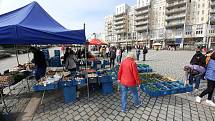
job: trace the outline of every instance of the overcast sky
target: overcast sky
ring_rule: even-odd
[[[105,16],[113,14],[115,11],[115,6],[122,3],[126,3],[129,5],[134,5],[136,2],[136,0],[34,0],[38,2],[49,14],[61,24],[67,28],[70,29],[81,29],[83,28],[83,24],[85,21],[86,25],[86,34],[88,35],[93,33],[94,32],[98,33],[103,32],[104,32],[104,18]],[[5,13],[23,6],[33,1],[33,0],[0,0],[0,14]]]

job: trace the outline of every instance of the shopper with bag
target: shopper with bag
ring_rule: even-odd
[[[127,94],[129,90],[132,93],[133,97],[133,102],[135,107],[138,107],[142,105],[142,103],[139,98],[137,89],[137,85],[138,87],[140,86],[140,82],[138,74],[137,65],[135,62],[135,54],[131,52],[127,55],[127,56],[121,63],[118,74],[118,82],[120,83],[121,87],[121,100],[122,112],[124,112],[126,111],[127,99]]]

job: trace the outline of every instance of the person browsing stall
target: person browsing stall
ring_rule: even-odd
[[[34,62],[36,67],[35,75],[35,79],[38,81],[40,79],[45,76],[47,66],[45,57],[44,53],[37,48],[36,47],[32,47],[29,49],[33,54],[33,58],[32,62]]]
[[[76,73],[76,69],[77,67],[76,62],[78,61],[73,50],[70,50],[70,54],[69,52],[67,59],[66,57],[65,67],[67,70],[71,72],[71,77],[74,78]]]
[[[137,65],[135,61],[135,57],[134,53],[130,52],[127,56],[121,63],[118,74],[118,81],[121,85],[121,100],[122,112],[124,112],[126,111],[127,99],[127,94],[129,89],[133,96],[133,100],[135,107],[138,107],[142,105],[142,103],[139,99],[138,93],[137,91],[137,87],[135,87],[140,85],[140,82],[138,74]]]

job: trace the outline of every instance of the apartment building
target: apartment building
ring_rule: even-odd
[[[149,42],[149,33],[150,29],[149,31],[150,25],[150,11],[151,13],[150,8],[151,0],[137,0],[137,3],[135,9],[134,7],[135,11],[135,17],[134,22],[135,20],[135,26],[136,38],[138,42],[143,42],[141,43],[148,44]]]
[[[151,5],[151,13],[150,24],[151,22],[150,28],[151,26],[150,31],[150,37],[151,43],[155,43],[158,42],[163,44],[164,47],[165,45],[165,27],[166,11],[166,0],[152,0]]]
[[[126,4],[121,4],[123,5],[116,6],[116,12],[113,16],[113,35],[115,35],[114,39],[118,42],[135,41],[135,43],[139,43],[151,45],[154,43],[158,42],[163,44],[163,47],[170,45],[180,45],[181,47],[185,47],[196,46],[196,43],[205,44],[209,46],[207,47],[215,46],[215,0],[137,0],[137,3],[131,7]]]
[[[112,15],[110,16],[105,17],[105,40],[109,42],[114,42],[115,38],[114,33],[114,27],[113,16]]]
[[[167,0],[166,7],[166,26],[165,24],[166,30],[166,43],[170,45],[171,44],[176,44],[176,43],[181,45],[182,47],[183,43],[184,31],[186,23],[187,23],[187,18],[189,6],[189,1],[191,0]]]
[[[209,17],[209,1],[207,0],[194,0],[190,1],[190,4],[188,8],[187,22],[185,27],[184,36],[184,43],[183,43],[185,48],[193,46],[193,48],[198,45],[194,45],[201,42],[202,44],[207,42],[208,30],[207,32],[209,25],[208,27]]]
[[[209,23],[210,25],[208,29],[209,30],[208,35],[208,39],[207,40],[208,46],[209,48],[214,47],[215,47],[215,0],[210,0],[209,7],[210,12],[210,16]]]
[[[114,17],[114,33],[116,37],[116,42],[121,42],[126,41],[129,27],[128,28],[129,22],[129,18],[128,13],[130,9],[130,8],[131,7],[126,4],[123,4],[116,6],[116,11]]]

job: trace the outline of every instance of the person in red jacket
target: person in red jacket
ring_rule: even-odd
[[[135,62],[135,57],[134,53],[130,52],[127,56],[121,63],[118,73],[118,81],[121,85],[121,100],[122,112],[125,112],[126,110],[127,98],[127,94],[129,90],[132,93],[133,97],[133,102],[136,108],[142,105],[142,101],[139,100],[137,89],[137,84],[139,87],[140,83],[140,82],[138,74],[137,66]]]

